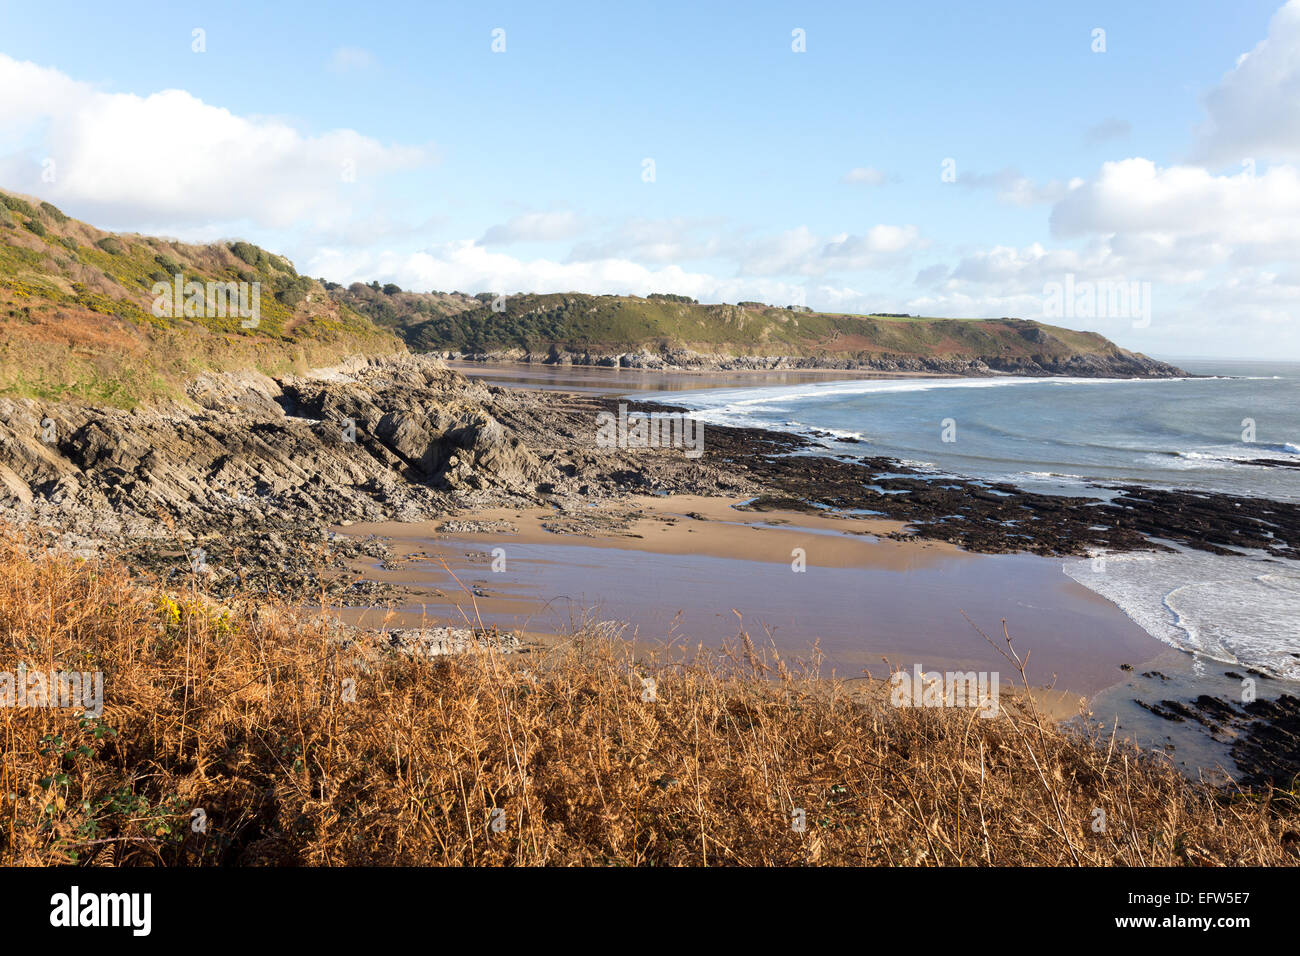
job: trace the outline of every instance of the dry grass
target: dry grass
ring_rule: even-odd
[[[31,553],[31,541],[0,535],[0,666],[104,671],[106,704],[100,720],[66,709],[4,708],[0,862],[169,865],[256,864],[563,864],[1222,865],[1295,863],[1297,816],[1292,794],[1230,794],[1189,782],[1169,766],[1111,740],[1066,733],[1018,707],[984,720],[970,710],[881,710],[855,704],[840,687],[758,661],[746,639],[735,656],[701,654],[670,663],[632,657],[625,643],[581,635],[561,650],[513,659],[492,654],[428,661],[389,653],[375,636],[349,640],[317,617],[258,602],[226,614],[196,593],[172,595],[135,584],[122,567]],[[796,808],[807,814],[803,833],[790,825]],[[1106,814],[1105,832],[1093,831],[1096,807]],[[195,831],[198,807],[206,816],[206,832]]]

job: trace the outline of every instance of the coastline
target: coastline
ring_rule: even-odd
[[[738,510],[736,500],[673,494],[602,503],[574,515],[541,508],[490,508],[453,520],[410,523],[368,523],[335,529],[351,537],[379,536],[388,541],[394,555],[388,570],[360,560],[353,569],[401,591],[388,609],[347,609],[341,619],[359,625],[386,619],[394,626],[459,619],[539,637],[562,637],[569,622],[593,615],[623,627],[635,641],[719,645],[745,628],[760,643],[787,657],[807,659],[816,647],[825,658],[828,676],[886,678],[892,668],[1005,669],[1005,662],[962,615],[998,636],[1005,619],[1021,652],[1031,652],[1034,684],[1056,688],[1077,704],[1121,677],[1120,666],[1141,664],[1164,650],[1112,604],[1061,575],[1058,561],[1029,555],[974,555],[946,542],[898,540],[901,522],[776,510],[759,513]]]
[[[357,360],[303,376],[205,375],[188,392],[199,409],[116,411],[16,400],[0,401],[0,419],[18,453],[18,470],[0,474],[17,523],[50,530],[59,546],[85,556],[111,552],[163,584],[192,580],[197,554],[204,588],[220,600],[275,593],[304,606],[365,607],[353,620],[382,628],[394,607],[414,626],[431,618],[410,595],[433,582],[408,576],[440,524],[449,565],[483,570],[501,539],[480,524],[507,509],[547,516],[546,537],[511,544],[550,587],[546,596],[512,594],[487,571],[478,584],[503,624],[554,635],[556,627],[532,627],[536,606],[567,595],[569,620],[587,620],[606,595],[572,586],[582,566],[618,565],[608,593],[643,588],[655,613],[633,637],[661,641],[674,635],[675,588],[704,590],[688,619],[691,631],[713,642],[737,634],[733,605],[757,635],[774,626],[792,653],[803,654],[821,636],[839,674],[884,673],[883,663],[993,667],[981,639],[960,617],[964,609],[995,637],[1004,615],[1020,648],[1034,649],[1030,679],[1091,695],[1124,679],[1123,666],[1141,667],[1165,648],[1108,601],[1062,574],[1060,558],[1183,548],[1214,554],[1247,541],[1282,557],[1300,549],[1300,508],[1262,499],[1107,485],[1107,495],[1039,495],[1010,484],[937,476],[886,457],[832,452],[814,439],[758,428],[711,425],[702,458],[686,458],[678,448],[597,448],[597,417],[625,403],[642,412],[675,414],[676,406],[625,399],[624,382],[603,395],[503,388],[469,380],[431,357]],[[621,532],[590,521],[601,509],[654,511],[686,494],[702,503],[668,516],[693,543],[688,553],[626,547],[645,538],[577,541],[572,532]],[[790,573],[791,528],[833,521],[835,535],[813,534],[808,574]],[[59,422],[59,432],[93,437],[48,448],[30,438],[44,414]],[[760,525],[773,541],[765,563],[755,546],[727,539]],[[849,605],[856,618],[836,622],[837,648],[813,629]],[[837,561],[838,537],[869,548],[873,558]],[[706,585],[715,577],[738,583],[729,607]],[[662,601],[647,565],[678,578]],[[769,606],[806,609],[802,618],[777,619]],[[960,600],[941,605],[949,581],[967,589]],[[709,509],[708,532],[682,530]],[[917,569],[891,572],[884,554]],[[636,622],[635,605],[609,616]],[[862,619],[880,626],[862,643]],[[873,604],[849,604],[874,587]],[[922,567],[941,557],[954,571]],[[465,623],[451,608],[440,624]],[[791,601],[794,580],[810,593]],[[714,620],[697,619],[708,604]]]
[[[896,353],[871,349],[830,351],[823,348],[812,354],[756,354],[729,352],[701,352],[686,346],[674,347],[662,343],[621,351],[611,347],[583,347],[580,351],[553,343],[542,351],[519,347],[501,348],[484,351],[434,351],[441,359],[460,362],[517,363],[565,368],[600,367],[628,370],[703,371],[751,370],[756,371],[827,370],[913,374],[934,373],[959,376],[1012,375],[1054,375],[1155,378],[1184,377],[1188,373],[1168,363],[1112,346],[1112,351],[1074,352],[1066,357],[1049,357],[1040,354],[970,353],[943,357],[938,354]],[[1030,322],[1021,334],[1031,342],[1042,345],[1051,338]]]
[[[807,383],[865,379],[946,378],[972,377],[949,373],[827,368],[770,369],[644,368],[627,368],[597,365],[570,365],[536,362],[462,359],[445,359],[446,365],[472,380],[503,387],[548,389],[613,397],[635,391],[665,391]]]

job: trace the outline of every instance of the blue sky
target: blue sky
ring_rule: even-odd
[[[1151,314],[1079,315],[1061,324],[1096,328],[1125,345],[1163,356],[1300,357],[1300,2],[1173,3],[651,4],[73,4],[0,3],[0,185],[40,196],[101,227],[199,240],[242,237],[288,254],[303,272],[342,281],[375,278],[418,290],[681,292],[709,301],[752,299],[850,311],[1043,317],[1049,282],[1149,284]],[[805,31],[806,52],[792,50],[792,30]],[[505,52],[491,50],[496,28],[505,30]]]

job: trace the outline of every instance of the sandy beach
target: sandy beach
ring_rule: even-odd
[[[478,621],[545,640],[562,637],[582,621],[596,619],[623,624],[625,636],[639,643],[719,646],[743,627],[756,642],[789,657],[808,657],[815,646],[826,656],[826,670],[842,678],[885,677],[892,666],[1007,671],[1007,662],[964,620],[963,613],[999,642],[1004,618],[1020,653],[1030,652],[1029,674],[1033,683],[1054,687],[1077,700],[1117,682],[1122,664],[1139,665],[1164,649],[1110,603],[1062,575],[1059,560],[1031,555],[973,555],[947,543],[891,540],[901,522],[787,511],[743,511],[744,501],[675,494],[595,503],[581,511],[497,508],[448,522],[358,524],[336,529],[356,538],[375,534],[390,540],[397,560],[386,569],[373,562],[356,562],[355,573],[400,587],[403,597],[389,608],[356,608],[341,613],[349,623],[407,625],[436,621]]]
[[[775,370],[756,369],[724,371],[714,370],[676,369],[669,371],[519,362],[515,363],[448,360],[446,364],[472,380],[503,387],[551,390],[594,395],[617,395],[641,391],[676,391],[709,388],[747,387],[757,385],[774,386],[856,379],[943,378],[939,373],[871,371],[824,368]]]

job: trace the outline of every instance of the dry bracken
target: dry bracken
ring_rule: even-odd
[[[1017,703],[988,720],[967,709],[891,709],[872,705],[809,668],[764,658],[744,637],[733,652],[634,653],[628,643],[581,631],[558,648],[513,657],[489,652],[428,661],[391,651],[382,635],[342,631],[327,615],[256,600],[219,607],[199,591],[169,592],[141,582],[115,561],[77,561],[17,532],[0,534],[0,669],[102,671],[105,707],[97,718],[72,708],[3,708],[0,861],[7,864],[158,865],[875,865],[1290,865],[1298,861],[1296,794],[1231,792],[1187,780],[1167,762],[1098,732],[1065,731]]]

